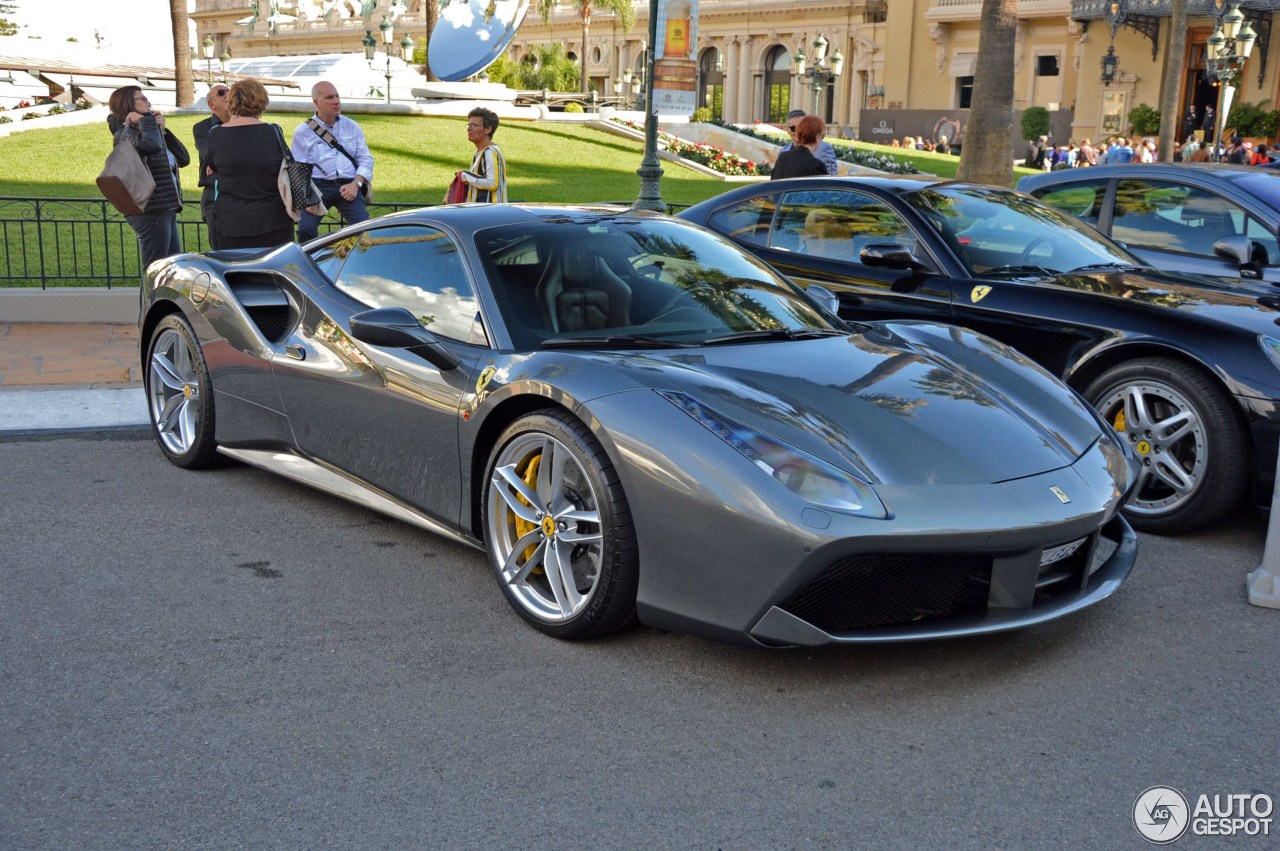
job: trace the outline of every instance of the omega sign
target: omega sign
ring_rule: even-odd
[[[881,119],[878,124],[870,129],[870,133],[874,136],[881,137],[885,136],[889,137],[893,137],[895,133],[894,124],[887,120]]]

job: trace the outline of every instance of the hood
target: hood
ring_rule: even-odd
[[[985,484],[1035,475],[1073,464],[1102,433],[1098,420],[1074,394],[1034,364],[997,342],[958,328],[921,323],[874,324],[867,333],[808,341],[714,346],[691,351],[610,354],[616,365],[653,388],[681,390],[723,415],[875,482],[890,484]]]

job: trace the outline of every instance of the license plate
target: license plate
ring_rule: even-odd
[[[1073,554],[1086,542],[1087,538],[1082,538],[1075,541],[1043,550],[1040,562],[1041,567],[1061,560],[1066,558]]]

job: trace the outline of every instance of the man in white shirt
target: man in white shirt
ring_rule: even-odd
[[[347,224],[368,220],[364,197],[372,178],[373,161],[362,130],[356,122],[342,115],[340,97],[335,87],[327,81],[320,81],[312,87],[312,98],[316,108],[315,115],[297,128],[293,136],[291,148],[294,159],[314,165],[313,178],[326,206],[337,208]],[[299,243],[317,237],[320,218],[304,209],[298,228]]]
[[[824,139],[820,139],[814,156],[827,168],[828,175],[838,175],[837,157],[833,146]],[[807,113],[803,110],[793,110],[787,114],[787,129],[793,139],[780,149],[779,155],[788,151],[795,147],[796,128],[800,119],[804,118]]]

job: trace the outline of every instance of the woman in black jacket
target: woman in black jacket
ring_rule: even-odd
[[[177,214],[182,208],[182,198],[178,170],[191,162],[188,151],[172,132],[165,128],[163,115],[152,111],[149,100],[138,86],[124,86],[110,95],[108,125],[113,135],[113,144],[131,143],[148,167],[155,182],[155,189],[142,214],[125,217],[138,237],[143,272],[155,260],[182,252],[177,225]]]
[[[771,180],[807,176],[826,176],[828,172],[826,166],[815,156],[818,145],[825,134],[826,128],[824,122],[815,115],[807,115],[800,119],[796,129],[794,147],[780,154],[771,173]]]

